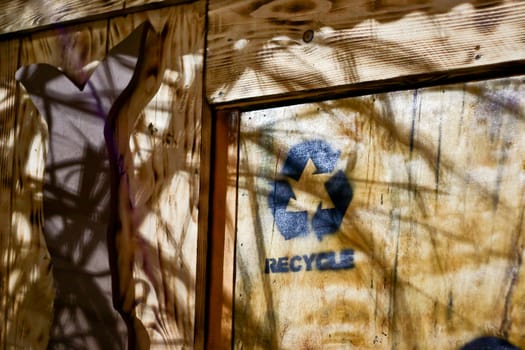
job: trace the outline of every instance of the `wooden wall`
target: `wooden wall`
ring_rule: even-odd
[[[201,340],[195,338],[198,229],[200,212],[207,200],[200,203],[200,185],[208,175],[201,165],[202,98],[205,9],[205,1],[142,12],[87,23],[63,26],[2,41],[1,58],[2,103],[0,136],[1,158],[1,260],[0,307],[1,311],[0,343],[9,348],[38,349],[52,347],[103,349],[125,348],[128,341],[125,320],[130,323],[130,344],[138,344],[136,348],[191,348]],[[48,148],[48,130],[45,120],[38,114],[25,90],[14,81],[16,68],[34,63],[47,63],[60,68],[77,84],[82,84],[110,49],[125,38],[145,20],[151,24],[143,54],[144,58],[137,82],[121,108],[116,131],[124,171],[120,178],[121,206],[118,213],[122,228],[114,238],[117,282],[113,289],[117,294],[113,299],[105,228],[96,232],[81,231],[43,232],[44,171]],[[84,193],[63,193],[64,199],[77,204],[91,200]],[[92,167],[86,160],[78,159],[75,166]]]
[[[524,347],[522,243],[523,219],[523,76],[525,69],[525,2],[517,0],[234,0],[176,0],[16,1],[0,3],[0,343],[3,348],[126,348],[341,348],[457,348],[475,336],[498,335]],[[137,80],[119,109],[115,133],[119,155],[119,231],[106,242],[102,232],[77,238],[68,232],[53,238],[43,230],[49,127],[15,77],[16,69],[36,62],[58,67],[80,86],[112,48],[144,21],[151,23]],[[319,240],[314,233],[303,239],[283,238],[270,206],[271,183],[288,180],[281,172],[291,147],[309,139],[322,140],[341,152],[338,166],[350,183],[354,195],[337,232]],[[267,260],[352,249],[355,267],[338,271],[305,271],[290,272],[290,261],[276,273],[265,273]],[[321,181],[303,193],[314,214],[320,196],[330,205]],[[327,179],[326,174],[316,174],[311,163],[307,179]],[[66,264],[55,264],[58,252],[67,257]],[[89,283],[98,288],[89,291],[82,287]],[[79,204],[82,196],[66,197]],[[109,259],[114,265],[111,280]]]

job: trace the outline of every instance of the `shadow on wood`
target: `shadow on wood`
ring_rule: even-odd
[[[359,0],[350,3],[344,0],[279,0],[271,1],[237,0],[210,0],[206,96],[214,103],[245,107],[262,101],[269,103],[308,96],[312,98],[326,90],[338,92],[385,88],[384,80],[393,80],[389,89],[396,90],[407,84],[428,84],[438,77],[448,76],[455,69],[465,69],[471,74],[484,66],[524,59],[521,35],[523,29],[524,4],[519,1],[466,0],[456,1],[428,0],[383,0],[379,1]]]
[[[55,67],[45,64],[35,64],[20,68],[15,76],[23,85],[48,126],[49,146],[46,162],[44,191],[44,233],[51,256],[56,289],[55,312],[50,346],[82,349],[125,348],[125,327],[112,306],[111,270],[110,263],[115,254],[108,254],[107,240],[111,240],[118,226],[117,197],[117,182],[120,171],[114,136],[114,117],[118,114],[120,106],[135,82],[136,71],[140,68],[140,57],[149,24],[145,23],[136,30],[126,39],[112,49],[86,82],[76,83]]]
[[[521,329],[524,285],[522,264],[523,220],[523,137],[524,127],[523,76],[504,79],[374,95],[241,113],[239,166],[238,177],[228,173],[228,187],[238,187],[237,202],[234,313],[234,346],[238,348],[343,348],[349,344],[362,348],[429,348],[456,349],[474,338],[485,335],[504,337],[523,347]],[[341,152],[338,165],[352,184],[354,196],[338,231],[319,240],[314,234],[287,240],[279,229],[269,204],[274,182],[287,177],[280,174],[290,148],[307,140],[323,139]],[[351,270],[331,271],[306,270],[304,255],[354,249],[356,266]],[[293,271],[287,267],[276,273],[265,271],[265,263],[271,258],[289,262],[293,256],[303,269]]]

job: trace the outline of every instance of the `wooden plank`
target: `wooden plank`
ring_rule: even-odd
[[[11,0],[13,1],[3,2],[0,6],[0,33],[9,33],[52,24],[99,15],[108,12],[123,9],[124,5],[124,0],[96,0],[87,2],[82,0],[41,1]]]
[[[35,161],[34,155],[38,156],[38,150],[24,143],[22,131],[26,126],[17,114],[20,96],[14,79],[19,57],[20,41],[14,40],[0,43],[0,114],[0,223],[0,289],[0,348],[45,348],[48,341],[52,315],[52,302],[53,298],[52,277],[49,268],[49,255],[42,239],[39,235],[38,228],[41,222],[41,199],[38,195],[40,169],[30,169],[26,161]],[[23,209],[20,204],[26,197],[27,192],[33,193],[31,213]]]
[[[10,248],[11,226],[11,206],[13,158],[15,145],[14,133],[16,120],[16,103],[15,99],[16,93],[16,83],[14,79],[14,75],[18,59],[18,53],[19,41],[0,42],[0,58],[2,62],[10,62],[10,65],[6,64],[0,67],[0,99],[1,103],[0,108],[0,220],[3,224],[0,227],[0,256],[4,257],[0,262],[0,313],[2,316],[2,321],[0,325],[0,339],[2,339],[0,346],[5,347],[8,339],[12,340],[14,337],[8,335],[12,326],[10,319],[12,310],[9,306],[12,296],[8,288],[10,277]]]
[[[200,195],[201,163],[202,93],[205,3],[201,1],[193,4],[146,12],[112,20],[110,24],[110,43],[116,42],[145,20],[149,21],[154,29],[144,53],[146,59],[137,86],[122,109],[122,116],[117,127],[117,136],[124,169],[120,179],[121,184],[120,217],[122,229],[114,238],[114,255],[118,272],[116,306],[127,316],[131,342],[139,348],[152,348],[193,347],[195,332],[195,295],[197,272],[197,249],[199,237]]]
[[[104,181],[99,182],[99,188],[90,181],[106,179],[95,171],[104,168],[104,157],[96,152],[105,152],[105,145],[100,145],[86,148],[77,155],[76,135],[70,134],[65,136],[60,133],[68,128],[50,124],[50,115],[40,115],[26,93],[24,94],[18,118],[24,127],[20,129],[21,146],[27,150],[16,152],[22,157],[30,157],[30,162],[23,161],[20,176],[24,176],[23,169],[29,169],[39,184],[33,188],[26,186],[20,201],[20,211],[29,215],[34,211],[34,197],[44,201],[44,211],[40,226],[33,228],[32,234],[39,235],[42,242],[44,238],[51,255],[56,293],[53,322],[49,347],[64,347],[87,346],[94,349],[109,347],[120,349],[125,347],[125,325],[112,306],[111,281],[106,241],[106,228],[101,222],[107,210],[97,207],[101,202],[108,204],[109,190],[104,188]],[[100,61],[106,56],[107,44],[107,21],[93,22],[88,26],[71,26],[32,35],[23,40],[20,66],[36,63],[46,63],[59,68],[79,86],[83,86]],[[58,142],[67,149],[68,142],[74,159],[63,163],[57,161],[63,156],[47,146]],[[58,182],[63,180],[78,182],[79,191]],[[89,138],[83,130],[78,130],[80,138]],[[85,210],[92,210],[91,214],[85,215]],[[46,166],[46,178],[43,173]]]
[[[525,346],[522,311],[524,306],[523,249],[525,190],[523,181],[525,138],[525,77],[513,78],[381,94],[248,112],[241,115],[234,315],[234,347],[256,349],[333,349],[349,348],[370,349],[396,349],[419,348],[457,349],[475,338],[486,335],[502,337],[521,347]]]
[[[365,83],[379,83],[384,80],[399,78],[401,83],[411,82],[410,76],[427,75],[418,79],[429,80],[453,70],[463,69],[473,73],[484,66],[525,59],[525,42],[522,37],[525,27],[525,2],[509,0],[501,1],[481,0],[474,3],[466,1],[453,2],[435,1],[377,1],[361,0],[350,2],[339,0],[311,0],[307,1],[285,0],[264,1],[242,0],[211,0],[209,7],[209,21],[207,75],[207,97],[212,104],[227,104],[245,100],[273,101],[295,93],[337,88],[342,89]]]
[[[206,349],[231,349],[232,339],[233,295],[234,281],[235,241],[237,206],[237,174],[239,119],[239,114],[235,112],[218,112],[214,131],[213,180],[211,229],[209,247],[210,257],[209,274],[208,321],[207,325],[208,333]]]

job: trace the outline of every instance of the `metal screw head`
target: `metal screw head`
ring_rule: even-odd
[[[311,42],[313,40],[314,34],[313,30],[308,30],[304,32],[303,37],[303,41],[307,43]]]

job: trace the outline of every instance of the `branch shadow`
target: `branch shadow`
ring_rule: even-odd
[[[98,149],[87,146],[84,150],[84,157],[62,164],[52,164],[45,168],[48,180],[44,187],[44,233],[53,264],[56,293],[54,308],[54,321],[49,348],[54,349],[124,349],[125,327],[112,306],[111,297],[109,259],[106,244],[106,226],[110,216],[109,203],[110,184],[108,175],[109,169],[105,148]],[[77,191],[65,188],[63,182],[50,180],[59,178],[78,178],[79,184]]]
[[[415,2],[397,1],[373,1],[348,4],[343,1],[310,1],[304,4],[291,0],[286,0],[277,5],[270,1],[240,2],[229,5],[222,4],[211,7],[210,14],[216,21],[210,31],[209,40],[211,49],[209,55],[216,66],[212,68],[215,77],[209,79],[215,84],[216,91],[210,91],[212,96],[228,96],[228,100],[235,99],[236,94],[253,98],[257,91],[246,83],[252,81],[264,88],[272,85],[278,93],[300,91],[359,82],[361,78],[354,52],[358,52],[357,57],[370,58],[372,68],[376,61],[402,73],[412,69],[417,72],[447,71],[447,63],[428,59],[427,50],[422,51],[416,39],[406,44],[384,38],[378,38],[373,23],[393,23],[406,17],[423,14],[429,17],[431,21],[443,20],[439,15],[453,12],[455,8],[469,4],[478,13],[467,17],[475,31],[486,34],[494,32],[507,14],[491,13],[491,9],[501,5],[503,1],[481,0],[443,1],[439,0],[423,0]],[[305,43],[302,37],[306,30],[318,30],[322,36],[325,29],[341,32],[315,41],[311,45]],[[450,51],[459,51],[458,44],[453,39],[435,39]],[[369,22],[370,28],[351,34],[357,37],[344,37],[344,33]],[[238,22],[246,23],[246,30],[235,32],[228,28]],[[468,63],[476,59],[476,53],[471,55],[465,54],[464,61]],[[321,68],[325,64],[330,67],[328,75]],[[352,42],[350,52],[344,42]],[[258,27],[264,28],[264,34],[258,34]],[[268,33],[276,33],[274,37],[268,40]]]
[[[43,188],[43,232],[53,267],[55,289],[54,316],[48,348],[57,349],[121,349],[125,347],[125,324],[112,306],[111,272],[107,241],[111,221],[117,213],[111,210],[112,191],[110,159],[111,153],[104,136],[106,126],[113,118],[112,110],[117,108],[132,84],[136,66],[140,66],[139,54],[148,28],[145,23],[112,49],[86,82],[74,82],[65,74],[49,64],[36,64],[20,68],[15,77],[23,84],[33,103],[45,120],[47,138],[43,143],[47,153],[44,158],[46,164]]]
[[[285,334],[292,331],[283,322],[291,308],[279,309],[284,303],[278,299],[298,286],[291,284],[279,288],[274,283],[276,278],[263,274],[264,262],[272,248],[264,236],[275,234],[273,224],[269,221],[266,200],[271,191],[269,187],[278,172],[291,139],[297,140],[333,137],[315,128],[301,127],[310,123],[317,126],[316,115],[324,113],[331,129],[344,138],[364,143],[358,148],[362,154],[368,154],[371,174],[382,171],[404,173],[403,179],[364,178],[360,175],[353,175],[355,160],[349,160],[346,171],[353,186],[384,194],[396,203],[389,209],[381,207],[384,203],[372,205],[366,197],[355,197],[348,210],[339,239],[343,247],[348,245],[365,255],[371,271],[356,270],[358,284],[364,288],[373,280],[366,302],[376,306],[376,317],[384,320],[383,329],[375,330],[370,320],[355,326],[363,332],[378,332],[374,344],[386,339],[393,348],[418,348],[422,346],[457,348],[474,337],[487,335],[507,338],[510,332],[509,313],[515,281],[512,276],[521,268],[521,239],[520,213],[525,206],[525,199],[511,200],[502,190],[509,182],[502,183],[501,174],[493,179],[495,184],[482,181],[448,147],[446,153],[441,141],[445,121],[437,120],[433,140],[415,126],[421,118],[416,112],[422,98],[428,101],[442,92],[464,96],[456,103],[470,103],[468,111],[464,109],[457,117],[458,133],[477,122],[488,120],[482,125],[462,132],[479,132],[478,137],[487,141],[494,153],[515,154],[524,116],[518,79],[491,81],[486,85],[475,83],[413,91],[412,112],[409,99],[400,100],[395,93],[321,102],[310,108],[301,106],[244,113],[241,118],[248,127],[241,129],[238,201],[245,196],[240,206],[251,206],[240,214],[245,225],[249,216],[255,249],[244,255],[242,246],[237,245],[236,278],[241,279],[240,290],[235,290],[235,346],[253,348],[279,348]],[[456,228],[433,220],[438,202],[450,203],[457,195],[456,184],[463,184],[478,201],[478,205],[510,226],[505,232],[489,231],[475,222],[475,212],[468,213],[460,209],[447,215],[455,215],[464,222]],[[489,271],[501,263],[505,278],[485,276],[480,283],[503,283],[493,289],[499,292],[489,301],[499,308],[498,314],[474,315],[465,308],[482,290],[468,288],[464,291],[458,283],[458,271],[464,271],[464,279],[469,281],[472,271]],[[490,246],[471,235],[477,229],[487,240],[505,233],[506,245]],[[396,228],[390,233],[379,233],[371,223],[374,219]],[[304,310],[304,319],[315,324],[323,311]],[[418,162],[434,179],[422,181],[412,162]],[[496,163],[499,174],[510,165],[508,155]],[[319,309],[341,310],[342,305],[320,302]],[[426,323],[429,316],[443,323],[430,329]],[[429,291],[422,279],[434,281],[436,291]],[[341,288],[354,289],[349,283],[334,277]],[[353,118],[365,121],[354,128],[347,127]],[[322,346],[313,338],[303,343],[315,348]],[[355,313],[361,313],[364,307],[356,302],[351,309]],[[395,162],[387,157],[391,152],[402,156]],[[377,297],[378,288],[383,288],[386,300]],[[230,174],[230,186],[236,186],[235,174]],[[245,233],[247,226],[238,227],[238,234]],[[428,307],[417,311],[417,302]],[[488,329],[481,319],[491,323],[493,328]],[[349,334],[346,341],[356,345]],[[255,299],[263,301],[256,306],[252,304]],[[412,277],[407,271],[411,271],[419,277]],[[359,341],[359,335],[353,334],[354,340]],[[400,109],[401,101],[407,105]]]

